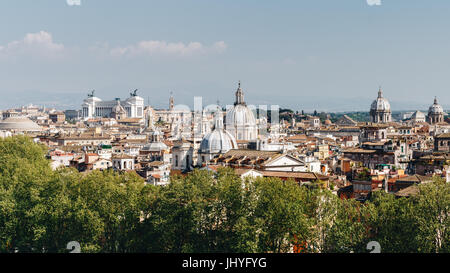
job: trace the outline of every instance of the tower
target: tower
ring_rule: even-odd
[[[174,108],[174,99],[173,94],[174,93],[170,92],[169,105],[169,109],[171,112]]]
[[[234,105],[246,105],[244,99],[244,95],[243,91],[241,87],[241,83],[239,80],[238,84],[238,88],[235,94],[236,98]]]

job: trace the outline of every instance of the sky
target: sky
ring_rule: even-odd
[[[177,104],[193,105],[195,96],[202,96],[204,104],[220,103],[224,105],[233,103],[238,81],[241,81],[247,103],[257,105],[264,104],[305,111],[367,111],[380,86],[391,103],[392,110],[425,110],[432,104],[435,95],[446,110],[450,108],[450,0],[200,0],[130,0],[1,0],[0,5],[0,109],[31,103],[67,109],[78,109],[89,91],[95,89],[98,97],[108,101],[117,97],[126,98],[133,89],[155,108],[167,108],[171,91]]]

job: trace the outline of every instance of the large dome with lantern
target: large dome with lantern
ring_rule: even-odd
[[[253,112],[246,104],[244,100],[244,94],[239,81],[238,88],[235,95],[236,99],[233,107],[229,108],[226,114],[226,129],[238,140],[255,140],[257,137],[257,127],[256,120],[255,116]]]
[[[215,118],[215,126],[214,130],[206,135],[202,140],[200,147],[200,153],[211,154],[216,154],[225,153],[232,149],[237,149],[238,147],[235,137],[233,135],[223,128],[223,119],[222,114],[218,113]]]
[[[386,123],[391,122],[392,118],[391,113],[391,107],[389,101],[383,96],[383,92],[380,86],[378,93],[378,97],[372,102],[370,110],[371,121],[375,123]]]
[[[439,103],[438,105],[437,97],[436,99],[435,97],[434,102],[429,108],[429,113],[436,114],[440,114],[444,112],[443,108]]]
[[[389,101],[385,98],[383,97],[383,93],[381,89],[381,87],[379,90],[377,99],[374,100],[371,105],[371,110],[376,111],[390,111],[391,109],[391,107]]]

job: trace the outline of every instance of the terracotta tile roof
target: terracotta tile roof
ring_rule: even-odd
[[[405,188],[395,193],[395,196],[400,197],[407,197],[411,196],[416,195],[419,193],[419,189],[416,185],[412,185],[412,186]]]
[[[437,138],[450,138],[450,133],[443,133],[445,134],[441,134],[437,136],[435,137]]]
[[[135,157],[124,154],[121,154],[119,155],[115,155],[111,158],[116,159],[135,159],[133,158]]]
[[[155,161],[151,162],[147,165],[150,166],[159,166],[164,165],[164,162],[160,161]]]
[[[405,177],[401,178],[398,179],[397,182],[414,182],[418,183],[427,182],[432,180],[432,177],[424,176],[415,174],[415,175]]]
[[[349,149],[344,149],[343,152],[346,153],[376,153],[376,150],[370,150],[359,148],[347,148]]]
[[[271,177],[290,178],[294,178],[312,180],[329,180],[329,177],[324,175],[319,174],[312,172],[296,172],[276,171],[258,171],[261,173],[266,177]]]

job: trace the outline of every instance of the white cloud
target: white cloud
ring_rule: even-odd
[[[375,6],[380,6],[381,4],[381,0],[368,0],[366,1],[368,5],[372,6],[377,5]]]
[[[175,43],[169,43],[165,41],[152,40],[150,41],[142,41],[134,45],[123,47],[117,47],[110,50],[110,54],[114,56],[130,56],[143,55],[154,56],[158,55],[177,56],[191,56],[196,54],[215,53],[221,53],[225,51],[227,47],[224,41],[220,41],[215,43],[210,47],[205,46],[198,42],[191,42],[186,44],[181,42]]]
[[[225,42],[224,41],[220,41],[215,43],[214,44],[213,46],[215,50],[220,53],[224,52],[227,48],[227,46]]]
[[[41,31],[36,33],[29,33],[21,40],[9,42],[6,46],[0,46],[0,55],[13,56],[21,55],[23,54],[42,55],[47,57],[56,54],[62,53],[64,49],[64,45],[62,44],[55,43],[51,34],[45,31]]]
[[[191,42],[187,43],[179,42],[169,42],[157,40],[152,40],[148,41],[142,41],[135,44],[122,47],[113,47],[105,43],[97,43],[87,49],[97,56],[101,56],[105,57],[110,56],[185,56],[212,54],[220,54],[227,50],[227,44],[223,41],[216,42],[209,46],[206,46],[199,42]],[[20,57],[18,56],[53,58],[67,57],[77,52],[74,48],[66,48],[63,44],[55,42],[51,33],[45,31],[41,31],[36,33],[29,33],[25,35],[23,39],[11,42],[5,45],[0,45],[0,57]]]

